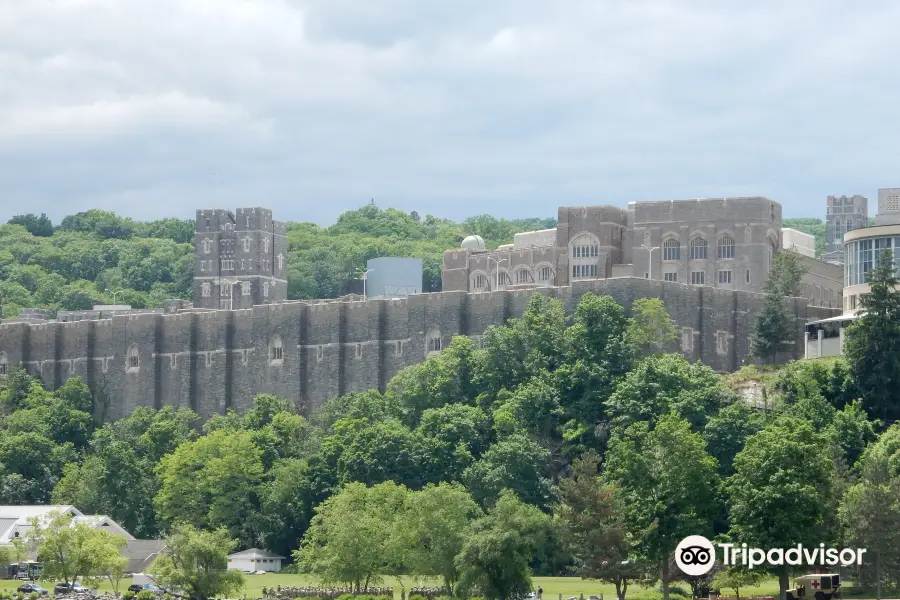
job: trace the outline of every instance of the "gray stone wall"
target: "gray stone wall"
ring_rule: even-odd
[[[802,280],[800,292],[803,297],[809,299],[810,305],[832,308],[842,308],[843,267],[817,259],[798,254],[801,263],[808,269]]]
[[[679,330],[679,342],[672,348],[693,360],[701,360],[719,371],[732,371],[748,363],[754,313],[761,307],[762,296],[751,293],[633,278],[579,281],[571,286],[477,294],[451,291],[396,299],[369,299],[364,301],[288,302],[230,311],[196,310],[181,313],[117,316],[107,320],[40,324],[0,323],[0,352],[10,364],[20,363],[54,389],[74,375],[83,378],[101,398],[108,398],[107,418],[122,418],[139,406],[187,406],[206,416],[231,408],[244,412],[256,394],[267,392],[291,399],[305,411],[338,394],[381,388],[402,368],[423,361],[429,353],[428,337],[434,336],[444,348],[455,334],[479,339],[487,328],[522,314],[534,292],[559,297],[571,313],[585,292],[609,295],[628,309],[636,298],[661,297]],[[785,300],[796,321],[795,349],[789,358],[802,358],[804,325],[810,319],[837,315],[840,310],[812,307],[803,298]]]

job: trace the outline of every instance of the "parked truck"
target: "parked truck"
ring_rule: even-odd
[[[833,598],[840,598],[840,574],[809,574],[801,577],[795,578],[794,583],[795,587],[787,590],[786,600],[830,600]]]

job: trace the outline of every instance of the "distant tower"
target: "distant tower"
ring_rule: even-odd
[[[848,231],[868,226],[868,199],[861,195],[843,196],[827,196],[826,235],[825,252],[822,259],[832,261],[843,262],[843,235]]]
[[[222,209],[197,210],[195,241],[194,307],[231,310],[249,308],[255,305],[283,302],[286,297],[286,274],[287,259],[285,229],[284,224],[273,220],[271,209],[255,208],[239,208],[236,213]]]

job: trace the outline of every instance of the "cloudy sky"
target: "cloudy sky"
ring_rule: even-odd
[[[823,216],[827,194],[861,193],[874,198],[878,187],[900,186],[899,2],[892,0],[754,0],[181,0],[0,0],[0,220],[22,212],[45,212],[54,219],[96,206],[140,219],[192,215],[198,207],[267,206],[280,218],[330,224],[340,212],[376,200],[376,204],[458,219],[486,212],[505,217],[556,216],[556,206],[719,196],[764,195],[783,203],[785,216]]]

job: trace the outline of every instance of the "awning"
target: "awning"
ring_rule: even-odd
[[[807,325],[812,325],[834,323],[852,321],[863,315],[859,312],[853,313],[845,313],[841,315],[815,321],[808,322]]]

